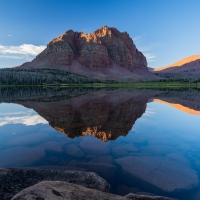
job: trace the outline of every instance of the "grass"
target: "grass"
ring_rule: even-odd
[[[200,88],[200,83],[179,82],[128,82],[126,83],[97,83],[79,84],[49,84],[31,85],[0,85],[0,87],[5,87],[27,86],[32,87],[36,86],[45,87],[56,87],[54,86],[61,87],[106,87],[125,88],[175,88]]]
[[[137,82],[133,83],[121,83],[109,84],[108,83],[109,87],[114,87],[131,88],[200,88],[198,83],[181,82]]]

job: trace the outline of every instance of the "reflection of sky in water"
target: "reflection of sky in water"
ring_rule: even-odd
[[[4,104],[0,104],[0,126],[2,126],[8,124],[23,124],[28,126],[31,125],[36,125],[42,123],[42,124],[46,124],[48,123],[45,119],[40,116],[34,111],[30,109],[28,109],[22,106],[15,104],[17,105],[12,104],[8,104],[2,103]]]
[[[199,154],[200,150],[200,117],[196,115],[190,115],[167,105],[153,102],[147,104],[147,108],[142,117],[137,120],[129,133],[126,137],[121,136],[114,141],[103,142],[91,136],[81,137],[71,139],[47,125],[47,121],[41,117],[34,111],[15,104],[0,104],[0,167],[5,167],[42,166],[46,168],[71,169],[76,170],[83,169],[96,172],[111,183],[111,192],[123,194],[131,192],[151,192],[160,195],[166,195],[176,197],[183,199],[195,199],[199,192],[198,185],[198,175],[200,171],[200,158]]]

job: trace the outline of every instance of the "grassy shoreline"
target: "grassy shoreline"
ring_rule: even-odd
[[[0,85],[0,87],[106,87],[125,88],[200,88],[200,83],[179,82],[130,82],[132,83],[126,82],[128,83],[100,83],[76,84],[38,84],[32,85],[34,84],[28,85],[11,85],[13,84],[5,85]]]

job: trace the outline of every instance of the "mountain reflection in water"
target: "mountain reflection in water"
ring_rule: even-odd
[[[1,99],[5,102],[14,102],[33,109],[42,117],[49,122],[49,123],[54,129],[59,131],[71,138],[74,138],[79,136],[92,135],[105,142],[109,140],[114,140],[120,136],[126,136],[131,129],[137,119],[141,117],[145,113],[146,107],[148,102],[157,102],[167,104],[173,107],[189,114],[200,115],[200,92],[193,90],[181,91],[134,89],[88,88],[34,88],[25,88],[27,87],[18,89],[8,88],[1,90]]]
[[[53,128],[67,135],[68,137],[73,138],[79,136],[89,135],[93,135],[98,138],[104,141],[113,140],[117,138],[122,135],[125,136],[131,129],[136,120],[145,112],[146,106],[148,99],[152,94],[147,94],[133,90],[116,90],[112,91],[104,91],[91,93],[81,96],[68,99],[63,101],[57,102],[50,102],[46,103],[38,102],[26,102],[22,103],[22,105],[29,108],[33,108],[39,115],[46,119]]]
[[[200,138],[198,133],[200,105],[200,91],[191,89],[189,90],[164,90],[142,89],[84,88],[24,88],[0,88],[0,99],[2,103],[14,103],[10,105],[23,105],[22,108],[30,108],[37,112],[41,117],[40,124],[34,123],[24,123],[20,125],[4,123],[0,127],[0,167],[35,167],[53,169],[63,169],[91,171],[95,172],[107,180],[111,185],[110,192],[124,195],[131,192],[147,192],[159,195],[169,196],[184,200],[189,199],[194,200],[198,199],[200,195],[199,184],[200,161],[199,154],[200,149],[199,144]],[[51,127],[46,124],[48,122]]]

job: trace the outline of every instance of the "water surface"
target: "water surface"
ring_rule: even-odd
[[[185,200],[200,199],[199,183],[200,161],[200,92],[196,90],[179,91],[136,89],[64,88],[0,88],[0,167],[35,167],[47,169],[59,169],[92,171],[97,173],[111,184],[110,192],[122,195],[132,192],[140,194],[149,193],[167,196]]]

